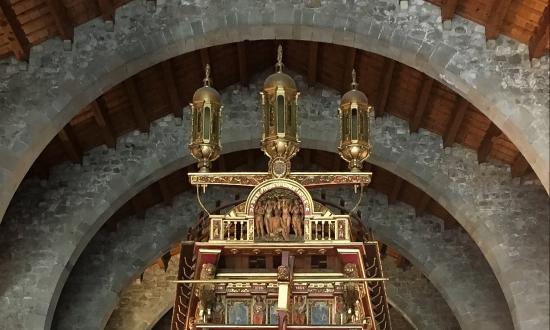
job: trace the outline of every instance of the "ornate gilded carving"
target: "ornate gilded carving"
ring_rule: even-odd
[[[360,184],[367,185],[371,182],[371,172],[345,173],[304,173],[296,172],[289,175],[288,179],[296,182],[306,187],[312,187],[334,185]],[[244,186],[254,187],[272,178],[268,173],[244,173],[188,173],[191,185],[221,185]]]
[[[283,282],[289,282],[290,280],[290,274],[289,267],[284,265],[280,265],[282,266],[278,266],[277,273],[277,280]]]
[[[292,238],[299,239],[302,237],[303,229],[303,204],[296,194],[289,190],[276,188],[266,193],[259,198],[256,203],[254,214],[256,230],[256,238],[271,241],[278,241],[282,240],[287,241],[291,240],[291,228],[293,232]]]
[[[212,319],[212,312],[216,301],[215,290],[215,284],[209,283],[201,283],[196,286],[195,293],[199,300],[198,316],[199,322],[204,323],[210,322]],[[202,280],[207,280],[214,279],[215,275],[215,265],[208,263],[202,264],[202,266],[199,278]]]

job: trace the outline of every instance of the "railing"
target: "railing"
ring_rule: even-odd
[[[253,219],[234,219],[212,218],[211,222],[210,235],[210,240],[213,241],[240,241],[238,242],[254,241],[253,223]]]
[[[305,241],[345,241],[343,240],[349,241],[350,239],[348,218],[343,218],[339,219],[309,219],[304,221],[304,237]]]

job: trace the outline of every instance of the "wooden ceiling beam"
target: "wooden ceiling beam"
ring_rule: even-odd
[[[457,5],[458,7],[459,0],[443,0],[441,4],[441,13],[442,21],[446,21],[452,19],[456,11]]]
[[[384,74],[380,85],[380,89],[377,106],[376,105],[375,112],[376,116],[382,116],[385,112],[390,93],[392,80],[395,67],[395,60],[386,57],[384,65],[384,71],[383,69]]]
[[[310,149],[303,149],[301,151],[303,159],[303,164],[304,170],[308,170],[310,168],[311,164],[311,156],[312,150]]]
[[[343,161],[341,157],[338,153],[335,153],[333,157],[333,163],[332,170],[337,172],[341,170],[340,169],[342,165],[342,161]]]
[[[145,132],[149,132],[149,120],[147,115],[143,107],[142,101],[136,85],[135,78],[131,77],[124,81],[124,86],[126,90],[127,95],[132,105],[131,107],[134,118],[136,125],[140,131]]]
[[[74,24],[71,20],[67,13],[67,10],[61,1],[62,0],[47,0],[46,2],[51,13],[53,17],[58,31],[63,40],[73,40],[74,30]]]
[[[392,189],[389,195],[388,196],[388,204],[393,204],[398,200],[404,181],[401,177],[397,176],[395,176],[394,183],[392,187]]]
[[[69,123],[58,133],[58,137],[62,144],[64,151],[68,155],[69,159],[75,163],[81,163],[82,157],[82,152],[75,134]]]
[[[537,27],[533,33],[529,41],[529,55],[531,59],[541,57],[545,54],[547,49],[549,45],[550,14],[548,5],[547,5],[539,22]]]
[[[164,204],[169,205],[171,205],[173,201],[174,196],[172,192],[166,179],[164,178],[163,178],[158,181],[158,184]]]
[[[109,21],[114,21],[115,6],[114,5],[112,0],[96,0],[100,13],[104,20]]]
[[[226,161],[224,155],[220,155],[218,159],[217,158],[218,170],[221,172],[225,172],[227,170]]]
[[[531,166],[529,164],[523,155],[519,152],[511,166],[511,173],[512,177],[520,177],[525,175]]]
[[[491,123],[482,140],[477,152],[478,156],[478,163],[486,162],[492,148],[494,138],[501,134],[500,129],[493,123]]]
[[[210,59],[209,55],[208,48],[203,48],[199,50],[200,55],[201,63],[203,69],[203,71],[207,64],[210,64],[211,70],[212,68],[212,64],[210,63]]]
[[[254,151],[254,149],[248,149],[246,153],[247,167],[251,170],[253,170],[255,168],[256,162]]]
[[[247,41],[237,42],[238,66],[239,64],[239,77],[241,85],[244,86],[248,87],[249,83],[248,70],[247,47],[248,42]]]
[[[9,41],[10,48],[18,60],[24,61],[28,60],[31,46],[29,41],[9,1],[5,0],[0,0],[0,12],[3,16],[3,20],[0,19],[0,28]]]
[[[116,138],[112,124],[109,116],[107,107],[102,97],[100,97],[92,102],[92,107],[93,111],[94,119],[100,130],[104,141],[107,146],[113,148],[116,146]]]
[[[315,84],[317,80],[318,52],[319,47],[319,43],[317,42],[310,42],[309,45],[309,57],[308,61],[307,78],[308,84],[311,86]]]
[[[425,114],[434,81],[430,76],[424,75],[424,79],[422,83],[421,89],[416,103],[415,110],[412,114],[409,123],[410,132],[417,132],[421,125]]]
[[[341,87],[341,92],[344,93],[351,89],[352,75],[352,71],[355,67],[357,48],[350,47],[347,48],[344,60],[344,71],[342,76]],[[362,77],[358,77],[358,79]]]
[[[489,17],[488,21],[485,27],[485,31],[486,39],[495,39],[500,35],[502,25],[506,16],[512,0],[493,0],[491,8],[491,13]]]
[[[177,87],[174,76],[174,72],[173,67],[170,60],[167,60],[161,63],[162,74],[163,76],[164,85],[169,95],[170,105],[173,113],[175,117],[183,117],[183,104],[177,89]]]
[[[443,137],[443,147],[448,147],[452,146],[455,141],[469,105],[469,102],[462,97],[458,96],[459,99],[456,105],[453,116],[451,120],[448,124],[447,129]]]
[[[431,198],[428,194],[424,193],[423,194],[418,204],[415,208],[415,213],[417,217],[422,216],[425,214],[426,210],[432,199]]]
[[[143,219],[145,216],[145,212],[146,210],[142,203],[138,200],[138,196],[134,196],[131,200],[131,204],[135,214],[137,217]]]

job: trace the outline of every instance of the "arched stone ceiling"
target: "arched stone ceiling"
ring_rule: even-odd
[[[458,227],[445,232],[433,227],[438,222],[429,215],[413,222],[414,210],[401,204],[388,206],[383,195],[369,190],[361,206],[361,212],[367,222],[384,242],[416,258],[410,261],[435,285],[450,306],[463,329],[512,329],[512,320],[506,316],[509,312],[493,275],[472,241]],[[121,292],[154,260],[168,251],[184,237],[188,227],[196,221],[200,208],[194,201],[195,197],[191,190],[176,198],[172,207],[160,206],[148,210],[143,218],[127,218],[120,221],[116,231],[110,232],[105,228],[93,239],[78,261],[63,290],[55,318],[54,328],[61,330],[70,329],[79,321],[91,328],[104,328],[109,315],[116,306]],[[210,211],[218,204],[224,205],[235,201],[234,195],[238,193],[244,199],[247,191],[210,188],[203,199]],[[423,307],[399,306],[408,312],[413,323],[423,328],[435,320],[419,312]],[[355,198],[341,191],[327,190],[326,201],[339,205],[341,197],[347,202],[346,207],[352,205]],[[422,256],[416,256],[422,250]]]
[[[83,107],[95,99],[104,91],[145,68],[174,56],[206,46],[245,40],[279,38],[321,41],[352,46],[387,56],[420,70],[451,87],[477,107],[516,144],[547,189],[549,159],[548,154],[548,119],[546,114],[548,78],[544,70],[547,63],[543,58],[541,69],[522,66],[521,56],[527,52],[527,48],[507,39],[498,39],[502,43],[493,50],[486,50],[484,39],[476,24],[457,18],[455,24],[461,28],[443,35],[436,17],[439,10],[426,3],[411,4],[406,16],[393,5],[385,3],[346,6],[331,2],[327,3],[321,8],[294,7],[284,3],[274,6],[269,3],[253,4],[238,3],[247,9],[237,12],[234,7],[220,7],[202,2],[200,6],[166,2],[153,13],[149,13],[137,0],[119,9],[113,32],[105,31],[105,26],[97,20],[91,21],[77,31],[72,52],[63,52],[59,43],[53,40],[41,44],[36,56],[31,56],[28,68],[18,64],[10,65],[3,74],[10,78],[2,85],[2,92],[8,92],[3,101],[6,109],[3,118],[1,143],[3,155],[1,178],[5,188],[0,199],[0,212],[4,212],[15,190],[30,166],[47,143]],[[513,77],[529,77],[535,88],[529,88],[526,80]]]
[[[68,273],[84,248],[102,224],[123,204],[142,189],[166,175],[191,163],[184,146],[187,140],[182,127],[188,127],[188,117],[182,122],[170,116],[154,122],[148,134],[131,133],[119,140],[115,151],[98,147],[83,158],[83,165],[65,164],[56,168],[43,186],[28,186],[20,193],[27,198],[18,199],[1,229],[0,234],[5,248],[0,251],[0,278],[7,288],[3,295],[9,298],[10,307],[0,311],[16,322],[43,322],[48,327],[61,289]],[[373,135],[375,151],[371,157],[372,163],[386,168],[418,186],[449,211],[473,237],[492,267],[505,295],[517,328],[532,328],[547,323],[548,298],[545,293],[548,286],[546,244],[548,209],[540,206],[547,204],[548,197],[538,184],[520,184],[510,179],[507,168],[501,165],[487,164],[478,165],[474,153],[458,146],[442,152],[439,137],[427,130],[409,136],[406,124],[392,116],[377,119]],[[232,122],[224,130],[224,153],[257,147],[259,112],[255,111],[258,91],[256,82],[249,90],[234,87],[224,92],[224,122]],[[326,130],[326,134],[318,135],[318,127],[337,124],[332,114],[338,101],[338,95],[329,89],[307,89],[302,96],[302,139],[304,147],[333,151],[336,145],[336,129]],[[32,293],[37,298],[27,302],[24,297]],[[519,293],[511,288],[519,286],[526,288]],[[38,279],[36,273],[46,274]],[[36,317],[28,318],[29,313]]]

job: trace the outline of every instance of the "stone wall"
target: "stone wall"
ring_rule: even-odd
[[[0,226],[0,280],[4,285],[0,315],[15,328],[34,329],[49,328],[57,300],[67,277],[83,249],[105,221],[132,196],[160,178],[192,163],[186,149],[188,117],[181,126],[170,115],[153,123],[149,134],[131,133],[118,140],[116,151],[101,147],[91,151],[84,157],[83,165],[63,164],[53,170],[47,182],[29,181],[23,185],[10,211]],[[402,177],[422,189],[449,211],[472,236],[491,266],[504,292],[517,328],[536,329],[548,322],[548,253],[548,198],[543,188],[535,182],[522,182],[510,178],[508,167],[497,163],[478,164],[474,152],[459,146],[442,150],[440,137],[424,130],[410,136],[406,123],[393,117],[376,119],[373,135],[375,150],[369,161]],[[232,87],[223,92],[224,114],[223,145],[225,153],[257,147],[260,134],[257,122],[261,119],[257,109],[259,81],[247,89]],[[302,77],[295,77],[301,89],[301,136],[303,147],[334,151],[337,144],[335,111],[339,96],[334,91],[320,88],[305,89]],[[316,134],[318,127],[326,127],[325,134]],[[438,269],[443,278],[449,270]]]
[[[483,112],[517,145],[548,190],[550,168],[548,102],[548,57],[543,58],[530,67],[527,46],[500,36],[494,49],[486,49],[483,27],[459,17],[454,18],[452,31],[442,31],[439,8],[420,0],[410,1],[409,11],[400,11],[393,0],[346,2],[324,0],[319,8],[310,8],[301,1],[257,1],[251,0],[231,1],[195,0],[182,2],[175,0],[161,1],[154,13],[148,12],[143,0],[134,0],[117,10],[113,33],[99,17],[76,28],[72,51],[64,51],[61,39],[52,39],[32,48],[29,64],[3,61],[0,67],[0,172],[0,219],[4,213],[18,186],[29,168],[46,145],[74,115],[109,88],[144,69],[169,58],[204,47],[245,40],[272,39],[292,39],[327,42],[354,47],[390,57],[426,73],[458,92]]]

